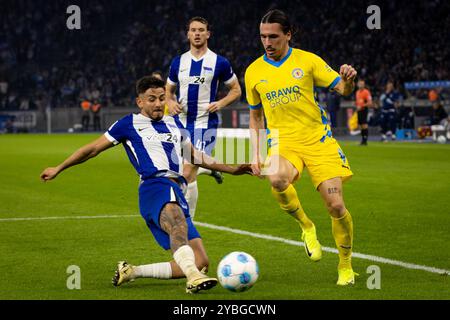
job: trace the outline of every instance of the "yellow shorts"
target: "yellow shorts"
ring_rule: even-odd
[[[299,172],[297,179],[299,179],[304,167],[306,167],[316,189],[323,182],[332,178],[341,177],[343,182],[351,178],[352,172],[347,158],[340,147],[337,141],[333,138],[328,138],[323,142],[318,142],[315,144],[306,146],[296,143],[280,141],[279,145],[275,148],[269,148],[268,159],[273,155],[279,155],[291,162]]]

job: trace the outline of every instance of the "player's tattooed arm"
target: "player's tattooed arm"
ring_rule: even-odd
[[[113,143],[108,140],[103,134],[101,137],[90,143],[82,147],[76,151],[59,165],[55,167],[51,167],[47,168],[41,173],[40,177],[43,182],[54,179],[61,172],[66,169],[70,167],[84,162],[91,158],[96,156],[100,153],[109,148],[113,146]]]
[[[163,230],[168,233],[170,237],[171,249],[174,253],[179,248],[184,245],[188,244],[187,233],[187,226],[186,221],[180,207],[175,203],[168,203],[161,212],[160,219],[160,224]]]

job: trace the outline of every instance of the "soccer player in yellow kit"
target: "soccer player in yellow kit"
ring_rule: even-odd
[[[319,57],[313,53],[290,47],[289,42],[292,36],[292,27],[286,14],[279,10],[271,10],[263,17],[260,26],[260,37],[266,53],[247,68],[245,75],[245,82],[247,99],[250,106],[250,127],[254,161],[252,168],[255,175],[267,175],[272,187],[272,192],[282,209],[298,221],[302,230],[302,239],[305,243],[306,253],[312,261],[320,261],[322,254],[321,245],[317,239],[315,227],[302,208],[293,183],[299,179],[304,168],[307,168],[315,187],[320,193],[331,216],[333,234],[339,253],[338,278],[337,285],[345,285],[354,284],[356,273],[352,270],[351,259],[353,240],[353,227],[352,218],[344,203],[342,183],[351,177],[352,173],[347,159],[339,145],[332,135],[325,110],[320,107],[314,96],[314,87],[324,87],[337,92],[342,95],[350,95],[354,89],[354,80],[357,73],[353,67],[345,64],[341,66],[339,74],[332,69]],[[265,128],[264,117],[266,117],[269,149],[267,160],[262,165],[258,141],[261,130]],[[277,163],[277,169],[265,173],[263,169]]]

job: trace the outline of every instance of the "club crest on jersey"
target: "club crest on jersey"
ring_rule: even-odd
[[[211,72],[212,73],[213,72],[213,68],[205,66],[203,68],[205,72]]]
[[[295,68],[292,72],[292,76],[296,79],[301,79],[304,75],[304,74],[303,70],[299,68]]]

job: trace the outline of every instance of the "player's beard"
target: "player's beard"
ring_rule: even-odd
[[[154,110],[150,111],[150,110],[144,113],[144,115],[145,115],[151,119],[153,121],[160,121],[164,116],[164,112],[165,108],[160,108],[162,109]]]
[[[153,112],[152,115],[149,117],[154,121],[160,121],[164,116],[164,114],[160,115],[159,114],[155,116]]]

